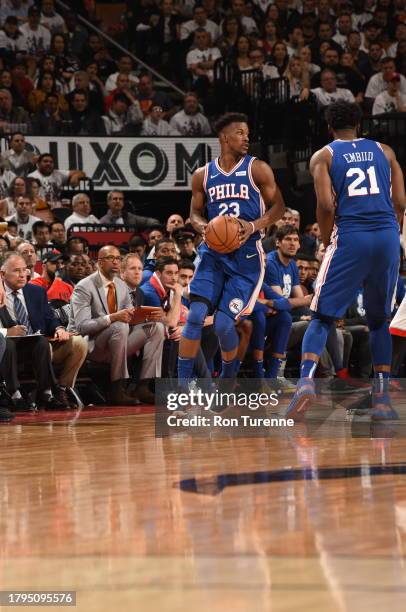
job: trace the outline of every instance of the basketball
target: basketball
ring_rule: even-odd
[[[241,226],[238,218],[226,215],[216,216],[207,226],[205,233],[205,242],[209,247],[219,253],[225,254],[230,253],[235,250],[240,246],[239,237],[239,231]]]

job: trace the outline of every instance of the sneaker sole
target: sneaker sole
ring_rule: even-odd
[[[315,398],[315,395],[311,393],[306,393],[304,392],[298,399],[295,406],[286,412],[285,417],[292,418],[295,422],[304,420],[305,414],[308,408],[308,404]]]

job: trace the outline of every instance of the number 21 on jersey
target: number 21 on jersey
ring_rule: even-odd
[[[380,191],[377,182],[375,168],[374,166],[370,166],[367,170],[368,179],[367,178],[365,172],[360,168],[351,168],[347,171],[346,176],[348,178],[355,177],[353,181],[348,186],[348,196],[351,197],[358,196],[375,195],[380,193]],[[360,186],[367,181],[368,181],[369,185]]]

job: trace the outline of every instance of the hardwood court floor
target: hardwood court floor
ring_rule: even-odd
[[[296,426],[289,435],[267,437],[189,436],[185,433],[155,439],[154,414],[79,419],[74,428],[63,422],[0,426],[0,590],[77,590],[77,610],[89,612],[122,611],[288,611],[404,611],[406,607],[406,407],[401,407],[401,425],[372,439],[368,423],[356,424],[346,420],[343,408],[331,412],[326,420],[311,417],[308,425]]]

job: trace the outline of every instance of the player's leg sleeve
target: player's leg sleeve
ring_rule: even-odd
[[[191,301],[190,307],[186,323],[184,327],[182,335],[186,338],[192,340],[200,340],[205,318],[206,318],[208,310],[208,306],[206,303],[199,301]]]
[[[250,342],[250,349],[255,350],[264,351],[265,337],[266,321],[265,312],[260,310],[256,310],[250,315],[249,319],[252,323],[252,332]]]
[[[219,339],[222,352],[231,352],[237,348],[239,341],[238,335],[235,328],[235,320],[222,311],[217,311],[214,323],[216,332]]]
[[[370,343],[373,365],[390,365],[392,357],[392,339],[389,330],[389,323],[385,317],[380,317],[375,314],[368,313],[368,310],[366,316],[370,333]]]

